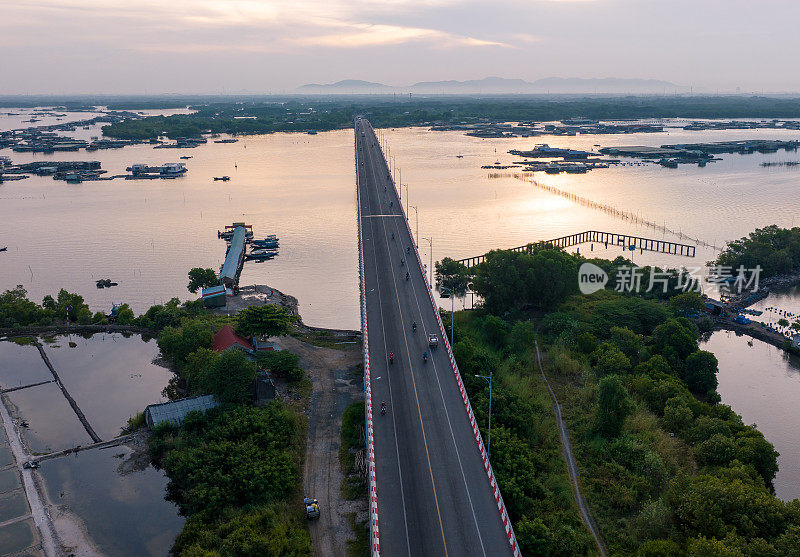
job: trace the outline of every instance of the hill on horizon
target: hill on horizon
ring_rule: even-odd
[[[297,93],[316,94],[367,94],[386,93],[451,94],[641,94],[688,92],[689,88],[665,80],[633,78],[573,78],[549,77],[538,79],[532,82],[521,79],[505,78],[492,76],[481,79],[460,81],[456,80],[430,81],[419,82],[405,86],[392,86],[381,83],[350,79],[328,84],[306,84],[297,89]]]

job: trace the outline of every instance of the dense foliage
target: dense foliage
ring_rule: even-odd
[[[291,325],[298,319],[293,315],[284,307],[271,304],[258,306],[251,306],[242,310],[238,313],[236,318],[235,329],[237,333],[243,336],[278,336],[288,334]]]
[[[196,103],[194,113],[130,119],[103,127],[103,135],[132,139],[154,138],[164,134],[173,137],[195,136],[207,131],[219,133],[256,134],[283,131],[323,131],[352,127],[354,116],[361,114],[367,116],[375,127],[394,127],[483,121],[549,121],[581,116],[598,119],[661,118],[675,117],[696,118],[729,118],[744,117],[759,118],[800,117],[800,99],[732,96],[700,97],[552,97],[546,98],[531,96],[472,98],[466,97],[415,98],[409,99],[358,96],[336,99],[290,98],[274,99],[244,98],[237,102],[222,98],[187,98],[185,102]],[[135,106],[132,99],[122,106]],[[176,99],[166,100],[173,107]]]
[[[188,519],[183,531],[177,538],[173,552],[180,555],[310,555],[310,542],[299,506],[289,504],[297,498],[300,475],[300,457],[303,447],[302,428],[297,415],[282,404],[274,402],[262,408],[239,406],[212,409],[205,413],[189,413],[181,428],[165,425],[157,427],[150,439],[150,450],[152,459],[165,470],[170,480],[167,490],[169,499],[175,502]]]
[[[762,229],[758,229],[747,236],[729,243],[717,259],[715,264],[730,267],[729,271],[736,277],[740,265],[748,270],[760,265],[762,278],[789,273],[800,268],[800,228],[785,229],[772,225]]]
[[[454,351],[486,440],[487,386],[472,375],[493,372],[495,380],[492,423],[492,463],[524,552],[539,555],[575,555],[592,551],[591,539],[577,517],[569,490],[564,488],[565,477],[549,398],[538,374],[532,349],[535,338],[545,350],[544,366],[559,397],[580,470],[581,486],[612,555],[784,555],[789,547],[796,553],[800,524],[800,502],[782,503],[770,489],[777,470],[777,451],[754,426],[747,426],[731,408],[720,403],[716,388],[717,361],[713,354],[699,349],[699,325],[683,316],[696,315],[702,300],[695,294],[678,294],[672,288],[665,294],[639,296],[606,289],[589,296],[572,295],[546,282],[537,283],[545,291],[528,294],[524,282],[551,271],[556,277],[570,266],[554,266],[549,259],[498,251],[477,269],[475,283],[485,276],[483,309],[457,314]],[[611,272],[620,262],[597,262]]]

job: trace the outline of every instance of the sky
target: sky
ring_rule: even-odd
[[[488,76],[534,80],[550,76],[592,78],[608,77],[661,79],[702,92],[800,92],[798,65],[800,2],[793,0],[445,0],[0,0],[0,94],[32,94],[289,93],[302,84],[358,79],[400,86],[422,81],[479,79]]]

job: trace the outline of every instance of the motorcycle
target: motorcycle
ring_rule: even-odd
[[[382,402],[381,405],[380,409],[381,415],[385,415],[386,411],[386,406],[385,402]]]
[[[394,355],[395,354],[391,353],[389,355],[389,363],[392,364],[393,364],[394,360]]]
[[[417,329],[417,325],[415,321],[412,324],[412,330],[414,333]]]
[[[409,273],[407,271],[405,278],[406,281],[408,281],[410,277]]]
[[[425,352],[423,354],[423,361],[426,362],[427,362],[428,358],[428,354],[429,353]]]

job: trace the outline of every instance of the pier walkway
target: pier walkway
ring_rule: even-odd
[[[634,245],[634,251],[650,251],[687,257],[695,257],[696,246],[661,240],[651,239],[623,234],[590,230],[583,232],[548,240],[532,243],[517,247],[511,248],[505,251],[528,252],[535,247],[549,244],[559,248],[564,248],[586,243],[595,243],[602,244],[606,249],[610,246],[617,246],[627,249]],[[468,267],[473,267],[485,261],[486,254],[478,256],[465,258],[457,261]]]

